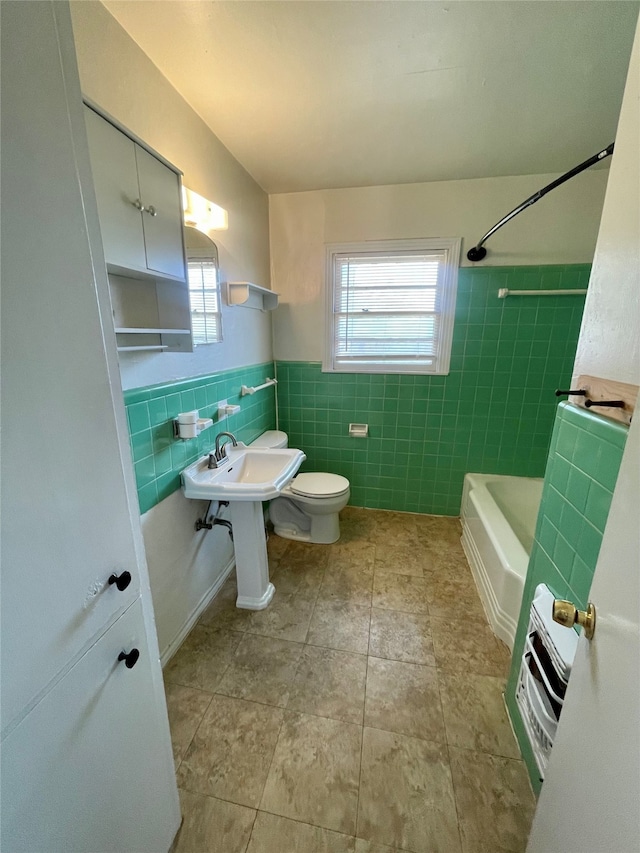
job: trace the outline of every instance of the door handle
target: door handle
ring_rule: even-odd
[[[154,205],[150,205],[145,207],[139,198],[131,202],[132,206],[134,206],[139,212],[143,213],[147,213],[153,217],[157,216],[157,210]]]
[[[124,661],[126,668],[130,669],[135,666],[140,656],[140,651],[136,648],[132,648],[129,652],[121,651],[117,658],[118,662]]]
[[[132,578],[130,572],[125,571],[118,575],[114,573],[108,578],[108,584],[111,585],[115,584],[115,585],[119,591],[124,591],[128,587],[131,582]]]
[[[583,628],[585,636],[588,640],[592,639],[594,635],[596,623],[596,610],[594,605],[589,601],[586,611],[578,610],[572,602],[566,600],[556,599],[553,601],[552,616],[553,620],[559,624],[569,628],[573,627],[573,625],[578,624]]]

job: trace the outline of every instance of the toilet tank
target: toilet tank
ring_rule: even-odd
[[[261,435],[251,443],[251,447],[266,448],[286,448],[288,445],[288,437],[285,432],[278,430],[268,430]]]

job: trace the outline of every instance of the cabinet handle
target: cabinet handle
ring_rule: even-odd
[[[149,206],[145,208],[143,206],[142,210],[147,212],[147,213],[153,217],[157,216],[157,211],[155,207],[153,205],[149,205]]]
[[[144,206],[141,202],[139,198],[134,201],[130,203],[139,211],[142,212],[146,211]]]
[[[139,650],[133,647],[128,653],[124,651],[119,653],[117,661],[125,661],[125,666],[129,669],[133,668],[137,662],[140,656]]]
[[[124,591],[128,587],[131,582],[132,577],[129,571],[125,571],[118,575],[114,573],[108,578],[109,585],[115,584],[119,591]]]

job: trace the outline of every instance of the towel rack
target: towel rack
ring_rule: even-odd
[[[511,296],[549,296],[584,295],[587,293],[587,289],[568,289],[546,290],[511,290],[507,288],[501,288],[498,292],[498,298],[502,299]]]
[[[277,384],[277,379],[273,378],[273,379],[267,377],[266,381],[262,384],[258,386],[252,387],[244,385],[241,386],[241,396],[251,395],[263,389],[273,386]]]
[[[589,375],[580,375],[572,380],[574,388],[567,391],[557,390],[556,396],[569,395],[569,402],[576,406],[590,410],[599,415],[615,420],[628,426],[632,419],[635,409],[639,390],[637,385],[628,384]]]

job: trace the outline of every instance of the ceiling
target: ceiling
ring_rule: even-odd
[[[103,0],[105,6],[264,190],[274,193],[328,188],[562,172],[605,147],[614,137],[639,4],[617,0],[466,2],[447,0],[276,0],[197,0]]]

